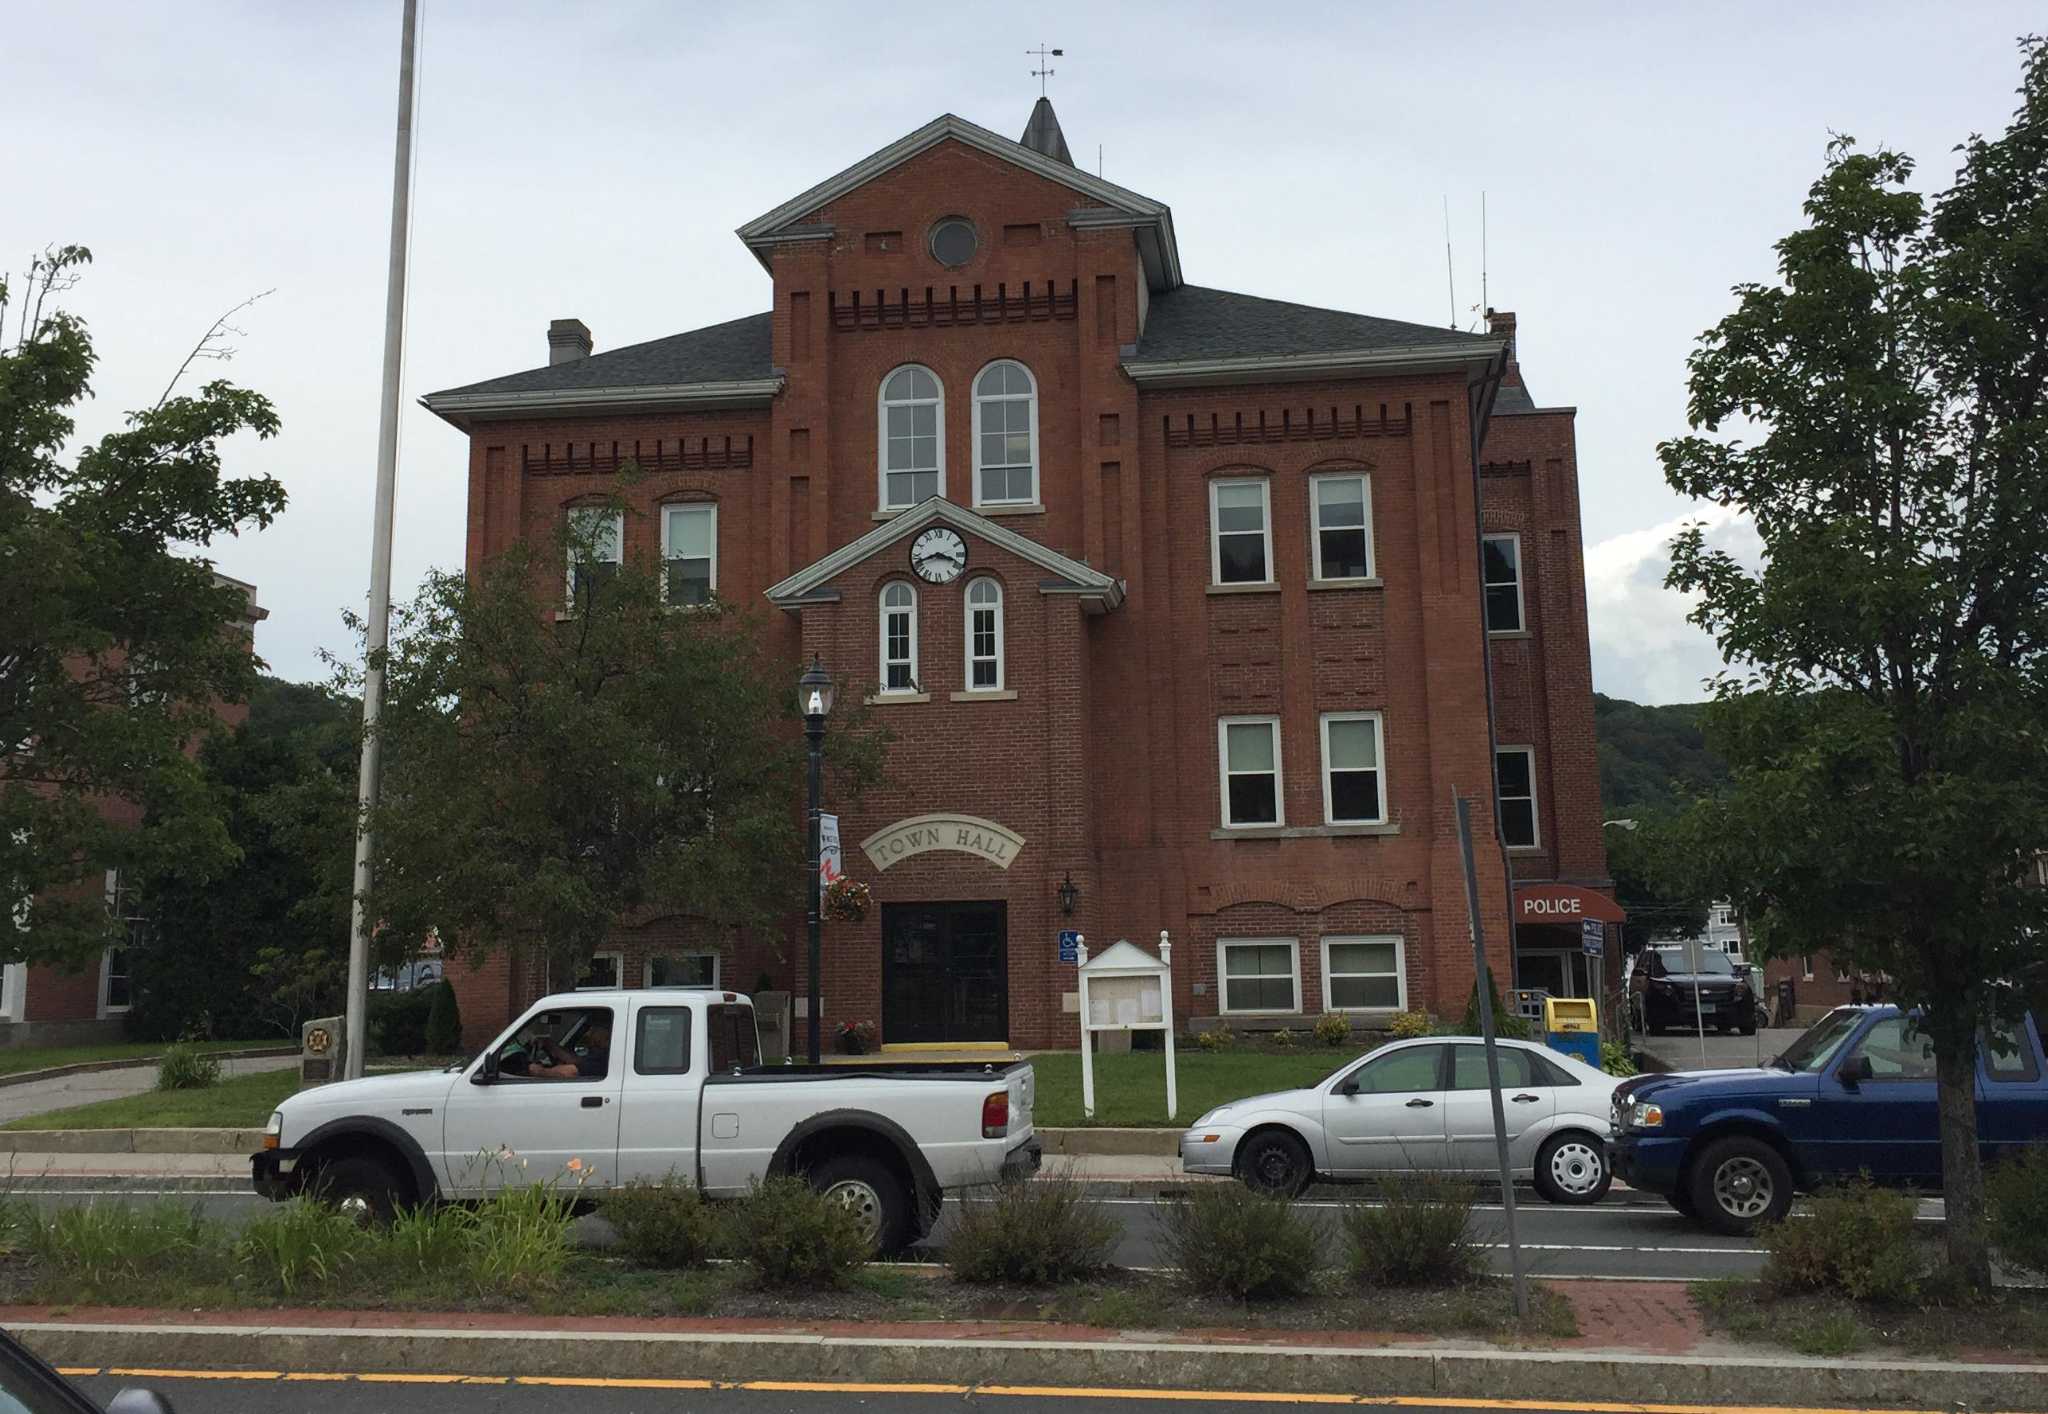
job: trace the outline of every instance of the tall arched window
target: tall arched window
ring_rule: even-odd
[[[906,509],[932,497],[944,494],[943,388],[936,376],[923,366],[909,365],[895,370],[883,380],[880,392],[878,460],[882,509]]]
[[[971,691],[1000,691],[1004,686],[1004,630],[1001,586],[994,579],[982,578],[971,582],[967,594],[966,634],[967,688]]]
[[[1031,504],[1037,502],[1037,412],[1035,382],[1023,364],[1005,359],[987,366],[976,379],[974,391],[975,505]]]
[[[883,692],[908,693],[917,691],[918,663],[917,598],[915,589],[906,582],[898,580],[886,584],[880,594],[880,644],[881,688]]]

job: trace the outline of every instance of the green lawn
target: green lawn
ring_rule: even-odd
[[[211,1088],[165,1092],[153,1091],[25,1117],[3,1126],[12,1130],[163,1128],[261,1128],[281,1100],[298,1089],[298,1074],[295,1067],[228,1078]]]
[[[1097,1056],[1095,1063],[1096,1112],[1092,1120],[1083,1117],[1080,1053],[1037,1054],[1030,1058],[1038,1079],[1034,1122],[1038,1127],[1111,1126],[1158,1127],[1188,1123],[1210,1108],[1255,1094],[1307,1086],[1319,1081],[1358,1053],[1355,1049],[1304,1048],[1300,1053],[1208,1052],[1177,1046],[1178,1120],[1166,1119],[1164,1054],[1159,1051]]]
[[[165,1042],[127,1042],[80,1046],[0,1048],[0,1076],[70,1064],[155,1057],[163,1053]],[[201,1042],[199,1047],[210,1052],[275,1047],[291,1044],[279,1036],[249,1040],[232,1040]]]

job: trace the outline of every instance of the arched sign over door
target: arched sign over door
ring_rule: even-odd
[[[910,857],[929,852],[943,850],[974,854],[1005,870],[1011,867],[1025,842],[1023,837],[994,822],[967,815],[944,813],[908,817],[875,832],[862,841],[863,851],[877,871],[884,871]]]

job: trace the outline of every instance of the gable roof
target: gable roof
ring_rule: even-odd
[[[737,229],[737,233],[767,268],[769,249],[786,242],[829,238],[834,232],[830,225],[800,224],[802,219],[947,140],[952,140],[1011,163],[1076,192],[1088,204],[1069,215],[1075,225],[1125,225],[1134,229],[1152,290],[1176,289],[1181,283],[1180,265],[1169,206],[1084,172],[1065,162],[949,113],[876,152]]]
[[[1085,607],[1097,612],[1113,609],[1124,599],[1123,582],[1011,530],[996,521],[935,496],[898,515],[765,590],[765,597],[776,606],[793,612],[807,603],[837,602],[839,594],[826,586],[843,571],[939,522],[982,539],[1044,570],[1048,577],[1037,586],[1042,594],[1073,594],[1082,597]]]

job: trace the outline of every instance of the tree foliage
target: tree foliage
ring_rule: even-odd
[[[243,589],[218,580],[205,553],[218,539],[268,525],[286,502],[283,487],[270,477],[229,475],[221,447],[239,432],[271,437],[279,425],[268,400],[219,380],[130,415],[124,428],[73,451],[74,410],[88,396],[96,358],[87,328],[60,303],[91,257],[83,247],[67,245],[35,259],[19,287],[0,279],[0,892],[20,925],[0,933],[8,958],[79,961],[106,945],[108,924],[99,881],[104,869],[147,870],[175,861],[197,878],[230,866],[235,850],[188,747],[214,728],[213,703],[243,699],[258,667],[240,626],[247,607]],[[129,828],[108,805],[118,800],[147,813],[143,828]]]
[[[1710,793],[1728,779],[1727,763],[1707,745],[1703,720],[1704,703],[1647,705],[1594,693],[1594,703],[1603,808],[1607,818],[1627,818],[1673,812]]]
[[[1679,816],[1669,812],[1644,812],[1632,818],[1632,828],[1616,824],[1605,830],[1609,871],[1615,883],[1615,899],[1628,913],[1623,929],[1624,951],[1637,952],[1654,937],[1696,937],[1704,933],[1713,896],[1708,878],[1701,871]]]
[[[1700,595],[1694,620],[1714,634],[1731,665],[1708,716],[1710,738],[1732,763],[1732,786],[1688,818],[1690,844],[1711,875],[1757,924],[1761,944],[1784,954],[1825,948],[1848,965],[1891,974],[1898,999],[1922,1007],[1937,1053],[1951,1261],[1973,1281],[1988,1281],[1972,1080],[1978,1026],[2013,1001],[2013,984],[2040,972],[2048,895],[2024,885],[2031,857],[2048,839],[2048,378],[2048,48],[2024,41],[2022,105],[2003,136],[1966,142],[1956,184],[1929,204],[1911,188],[1912,160],[1836,138],[1805,205],[1806,224],[1778,244],[1780,283],[1737,287],[1737,309],[1705,335],[1690,362],[1690,434],[1659,449],[1673,488],[1750,513],[1764,545],[1761,569],[1710,548],[1697,527],[1675,541],[1670,586]]]

